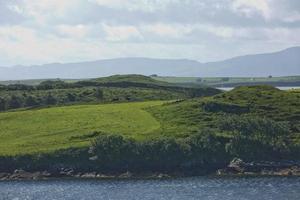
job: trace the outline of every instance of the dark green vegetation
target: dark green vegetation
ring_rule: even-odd
[[[212,97],[202,98],[197,98],[180,102],[153,108],[150,112],[161,122],[165,135],[181,135],[193,133],[204,128],[209,128],[216,129],[220,121],[234,115],[267,118],[277,121],[283,121],[288,122],[291,127],[291,130],[295,133],[300,133],[300,94],[296,91],[282,91],[270,86],[242,86],[231,91],[219,94]]]
[[[45,81],[35,86],[19,84],[7,85],[0,85],[0,111],[2,111],[27,107],[36,107],[57,105],[78,104],[100,102],[126,102],[152,100],[170,100],[213,95],[219,93],[220,91],[212,88],[202,87],[185,87],[165,82],[157,81],[149,77],[138,75],[116,75],[110,77],[72,82],[66,82],[58,80],[54,81]]]
[[[164,77],[156,76],[152,78],[156,79],[154,80],[165,81],[171,83],[183,84],[190,85],[205,85],[215,87],[230,87],[256,85],[260,85],[265,84],[275,86],[300,86],[300,76],[273,77],[272,76],[266,77],[212,77],[214,78],[206,77]]]
[[[1,148],[0,171],[8,171],[18,168],[22,168],[26,170],[50,170],[55,171],[61,168],[70,168],[79,171],[123,172],[128,170],[137,172],[154,171],[180,171],[193,174],[205,173],[225,166],[232,158],[239,157],[246,161],[261,161],[300,160],[300,94],[298,90],[290,91],[282,91],[270,86],[249,86],[239,87],[229,92],[220,93],[216,90],[205,88],[188,88],[162,82],[140,76],[116,76],[107,78],[68,84],[59,82],[59,84],[65,84],[61,90],[58,85],[41,89],[35,88],[33,92],[47,91],[46,96],[51,103],[52,99],[47,96],[49,91],[64,91],[89,89],[94,91],[92,102],[109,102],[114,100],[107,98],[108,91],[116,89],[120,91],[115,95],[122,101],[149,100],[158,99],[170,101],[156,101],[133,103],[91,105],[80,105],[72,106],[9,112],[0,113]],[[134,90],[130,99],[123,98],[124,92],[130,89]],[[23,91],[19,90],[3,90],[4,94]],[[141,95],[143,90],[147,90],[149,96]],[[34,87],[45,87],[44,83]],[[156,96],[155,92],[165,95]],[[79,103],[83,104],[85,101],[80,100]],[[52,92],[51,96],[57,98]]]

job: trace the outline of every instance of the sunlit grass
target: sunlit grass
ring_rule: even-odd
[[[92,105],[87,105],[47,108],[46,109],[0,113],[0,155],[8,155],[25,154],[39,152],[49,152],[60,149],[74,147],[80,147],[89,145],[92,138],[88,136],[94,131],[100,131],[110,133],[116,133],[141,139],[145,138],[149,134],[160,128],[160,125],[144,108],[162,104],[162,101],[153,101],[149,102],[131,103]],[[86,135],[87,137],[81,137]]]

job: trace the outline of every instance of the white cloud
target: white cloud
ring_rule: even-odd
[[[90,31],[91,27],[84,25],[80,24],[76,25],[71,25],[61,24],[63,25],[58,25],[56,29],[57,29],[58,33],[64,36],[76,38],[81,38],[88,37],[88,35]]]
[[[270,6],[270,0],[233,0],[232,7],[235,11],[243,14],[247,16],[247,17],[251,17],[255,14],[258,13],[262,15],[265,19],[269,19],[271,17],[272,13]]]
[[[257,45],[257,51],[278,50],[290,46],[300,45],[299,31],[300,12],[297,6],[297,0],[163,0],[32,0],[18,0],[5,3],[0,0],[0,66],[4,64],[62,62],[86,60],[124,56],[176,57],[185,57],[204,61],[223,58],[246,53],[255,53],[255,45]],[[21,16],[22,20],[14,15]],[[14,22],[11,16],[15,17]]]
[[[192,27],[178,24],[171,24],[155,23],[157,24],[153,24],[142,26],[141,28],[143,31],[150,32],[157,35],[165,37],[178,38],[182,37],[191,32],[192,31]]]
[[[285,22],[290,23],[300,21],[300,10],[297,10],[297,8],[293,8],[289,3],[289,1],[283,0],[232,0],[232,4],[231,6],[234,12],[241,14],[247,16],[245,17],[254,18],[256,14],[260,14],[265,20],[269,21],[273,20]]]
[[[41,25],[45,25],[50,21],[56,19],[61,18],[67,15],[69,13],[66,11],[73,9],[79,8],[79,6],[81,2],[81,0],[20,0],[19,3],[14,3],[8,4],[8,8],[12,11],[22,15],[26,17],[31,18],[33,23],[37,23]]]
[[[161,10],[165,8],[168,4],[176,2],[180,2],[180,0],[89,0],[90,2],[94,2],[101,6],[104,6],[117,9],[128,9],[126,10],[134,11],[139,10],[147,12],[152,12],[156,10]]]
[[[19,5],[11,4],[12,5],[8,4],[7,7],[9,9],[14,12],[18,14],[24,14],[24,12],[20,6]]]
[[[114,42],[127,41],[125,40],[136,39],[142,39],[142,35],[141,34],[137,28],[133,26],[112,26],[105,24],[102,25],[104,31],[106,35],[106,40]]]

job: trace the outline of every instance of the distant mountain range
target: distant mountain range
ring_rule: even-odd
[[[195,60],[179,59],[163,59],[141,58],[122,58],[110,59],[76,63],[67,63],[63,64],[59,63],[55,63],[42,65],[28,66],[0,67],[0,80],[42,79],[55,78],[70,78],[74,79],[85,78],[91,78],[107,76],[117,74],[141,74],[146,75],[157,74],[161,76],[175,76],[208,77],[235,77],[239,76],[244,77],[262,77],[271,75],[274,76],[285,76],[300,75],[300,47],[292,47],[279,52],[262,54],[241,56],[217,62],[201,63]]]

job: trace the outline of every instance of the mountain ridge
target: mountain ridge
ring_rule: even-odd
[[[202,63],[198,61],[189,59],[161,59],[141,57],[126,57],[82,62],[64,63],[53,63],[41,65],[24,66],[20,65],[11,67],[0,67],[0,80],[38,79],[59,78],[93,78],[118,74],[140,74],[145,75],[158,74],[161,76],[182,76],[217,77],[215,76],[230,77],[239,76],[248,77],[253,76],[253,77],[273,75],[274,76],[283,76],[300,75],[300,46],[283,49],[285,50],[270,53],[256,54],[240,56],[220,61]]]

